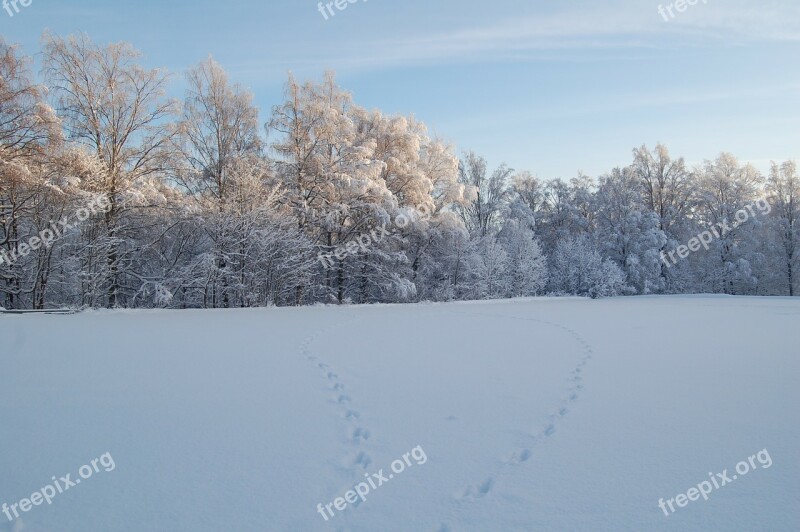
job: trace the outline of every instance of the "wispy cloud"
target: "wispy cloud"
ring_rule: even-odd
[[[487,24],[447,30],[431,35],[420,35],[411,31],[401,37],[386,38],[359,32],[338,43],[336,52],[320,53],[319,48],[295,58],[292,63],[311,65],[335,63],[339,69],[353,69],[452,62],[526,59],[559,52],[594,52],[601,51],[729,45],[733,46],[766,41],[800,41],[800,7],[795,0],[767,0],[759,3],[739,1],[718,2],[711,0],[709,4],[699,4],[667,23],[658,13],[658,3],[626,0],[578,7],[574,4],[562,7],[560,11],[512,18],[503,18]]]

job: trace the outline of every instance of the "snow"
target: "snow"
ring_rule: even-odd
[[[800,413],[799,300],[788,298],[682,296],[607,299],[545,298],[469,303],[201,311],[98,311],[69,315],[1,315],[0,386],[0,503],[13,504],[69,472],[108,452],[117,468],[96,475],[11,523],[0,513],[0,530],[50,531],[477,530],[750,530],[795,531],[800,529]],[[757,469],[667,517],[657,503],[681,493],[766,448],[774,465]],[[353,487],[420,445],[428,460],[412,466],[326,522],[316,511]]]

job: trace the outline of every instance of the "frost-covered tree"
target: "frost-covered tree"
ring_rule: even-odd
[[[595,240],[602,255],[614,261],[625,274],[627,284],[632,287],[640,294],[647,294],[664,290],[661,274],[661,264],[660,251],[666,242],[666,237],[659,227],[658,217],[651,211],[645,208],[642,199],[641,189],[637,186],[636,178],[630,168],[615,168],[609,175],[600,177],[596,197],[596,225]]]
[[[301,84],[290,78],[286,88],[286,103],[274,108],[269,128],[276,136],[273,147],[277,157],[278,178],[286,191],[287,202],[302,229],[323,256],[335,257],[319,271],[325,300],[344,301],[404,300],[415,299],[419,291],[419,273],[435,235],[430,234],[446,210],[464,202],[466,188],[457,181],[457,161],[449,147],[428,136],[424,125],[412,118],[384,115],[378,111],[368,111],[355,104],[350,95],[339,87],[330,73],[320,84],[311,83]],[[367,237],[376,232],[389,235],[379,239]]]
[[[658,144],[652,152],[645,145],[633,150],[634,159],[631,168],[641,191],[645,207],[658,217],[659,229],[667,238],[660,252],[665,252],[686,241],[690,234],[688,228],[688,217],[693,206],[695,187],[694,176],[687,168],[683,158],[672,158],[666,146]],[[662,264],[661,269],[662,282],[666,290],[673,290],[675,281],[668,266]]]
[[[208,277],[212,282],[207,288],[210,292],[205,302],[213,307],[246,304],[248,298],[244,291],[243,277],[253,269],[249,233],[258,229],[252,225],[251,215],[265,204],[272,186],[270,169],[262,156],[262,141],[259,135],[258,111],[253,104],[253,95],[231,83],[221,66],[210,57],[187,74],[188,88],[174,142],[175,178],[198,207],[198,216],[203,218],[202,226],[210,245],[207,251],[213,256],[214,274]]]
[[[546,251],[552,254],[560,241],[589,233],[591,226],[591,193],[589,189],[591,185],[586,179],[580,178],[568,183],[561,179],[555,179],[547,183],[543,188],[543,200],[540,212],[537,216],[536,231]]]
[[[257,157],[261,154],[262,143],[259,133],[258,109],[253,105],[253,95],[235,84],[231,84],[223,68],[213,58],[208,58],[186,74],[188,86],[178,127],[178,134],[174,137],[175,151],[178,156],[176,177],[191,195],[199,199],[210,200],[214,209],[219,212],[224,211],[236,184],[234,166],[250,158]]]
[[[698,172],[696,222],[702,231],[714,230],[716,236],[709,245],[709,253],[699,253],[692,257],[699,270],[702,291],[732,294],[747,293],[756,286],[757,280],[753,275],[751,260],[756,243],[757,229],[763,222],[744,208],[752,206],[759,196],[763,179],[757,170],[749,164],[741,165],[733,155],[724,153],[715,160],[706,162],[703,169]],[[741,213],[746,213],[742,220],[736,220]]]
[[[358,127],[371,119],[367,112],[353,104],[351,95],[338,87],[332,74],[328,74],[321,84],[307,83],[302,86],[291,77],[286,87],[286,103],[274,108],[269,128],[279,135],[273,145],[278,158],[279,177],[299,226],[324,253],[334,253],[340,247],[355,244],[359,237],[389,223],[397,203],[381,174],[386,164],[375,158],[377,144],[374,136],[365,133]],[[329,293],[327,297],[344,302],[347,289],[346,260],[337,260],[334,267],[323,271],[323,281]]]
[[[506,296],[511,297],[519,297],[540,295],[547,284],[548,278],[547,259],[543,252],[533,231],[515,219],[507,220],[499,235],[499,241],[505,251],[507,258],[505,270]]]
[[[44,68],[58,116],[62,119],[68,141],[74,146],[85,150],[104,164],[103,172],[84,182],[85,190],[106,196],[110,205],[101,222],[105,233],[99,244],[103,247],[108,276],[103,284],[106,306],[125,305],[137,281],[130,273],[140,251],[137,239],[143,206],[128,201],[139,182],[159,175],[165,168],[165,153],[172,131],[167,120],[175,110],[173,104],[164,98],[168,76],[163,71],[156,69],[145,69],[138,64],[139,54],[130,44],[122,43],[100,47],[84,35],[63,38],[45,34]]]
[[[510,216],[516,219],[524,218],[524,222],[531,230],[536,230],[544,208],[545,208],[546,194],[544,183],[529,172],[524,171],[515,175],[512,182],[511,195]]]
[[[622,270],[611,260],[602,258],[600,254],[592,245],[587,236],[566,238],[558,244],[552,260],[551,275],[551,286],[554,291],[572,295],[586,296],[594,298],[615,296],[623,294],[629,291],[629,287],[625,283],[625,276]]]
[[[800,178],[795,162],[787,161],[779,165],[773,162],[767,184],[768,201],[772,207],[771,231],[768,235],[775,243],[776,260],[777,270],[785,287],[779,291],[793,296],[797,293],[798,277],[800,270]]]
[[[49,153],[58,146],[60,138],[59,124],[52,110],[44,101],[45,88],[35,83],[29,67],[30,59],[20,55],[16,47],[8,45],[0,39],[0,254],[0,286],[0,305],[7,308],[44,307],[49,275],[52,268],[51,249],[42,247],[33,251],[28,249],[27,242],[37,234],[53,209],[63,208],[67,198],[52,187],[55,176]]]
[[[507,273],[508,263],[508,254],[494,236],[488,235],[477,240],[477,258],[475,265],[476,284],[474,298],[495,298],[505,296],[509,288]]]
[[[458,207],[458,211],[467,228],[471,233],[484,237],[499,230],[500,218],[509,194],[508,186],[513,170],[503,164],[490,175],[488,173],[486,160],[472,152],[468,152],[459,163],[459,180],[466,188],[469,195],[468,202]]]

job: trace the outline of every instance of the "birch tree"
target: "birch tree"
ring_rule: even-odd
[[[68,141],[93,154],[104,163],[105,171],[90,183],[92,192],[105,195],[110,205],[102,220],[104,233],[103,250],[108,270],[105,285],[105,300],[108,307],[124,306],[127,298],[136,288],[130,267],[139,251],[135,241],[139,223],[137,205],[126,201],[140,181],[160,175],[165,170],[165,151],[173,131],[169,123],[175,109],[174,103],[163,98],[168,77],[164,71],[157,69],[145,69],[137,63],[140,55],[129,43],[116,43],[104,47],[93,43],[86,35],[75,35],[64,38],[46,34],[44,38],[44,71],[52,93],[58,115],[62,120]]]
[[[768,200],[772,207],[774,234],[779,257],[778,264],[783,277],[788,294],[794,296],[796,291],[798,272],[800,268],[800,178],[795,162],[787,161],[779,165],[773,162],[767,184]]]

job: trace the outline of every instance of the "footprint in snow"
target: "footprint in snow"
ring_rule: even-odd
[[[352,433],[352,437],[353,441],[358,442],[369,439],[370,435],[369,431],[358,426]]]
[[[482,498],[490,492],[494,484],[494,479],[490,477],[480,484],[467,486],[457,498],[462,499],[475,499]]]
[[[523,463],[529,460],[532,456],[532,451],[529,449],[524,449],[514,452],[506,462],[511,465],[518,465]]]
[[[363,469],[367,469],[371,465],[372,461],[370,457],[363,451],[358,453],[353,463],[354,466],[358,466]]]

